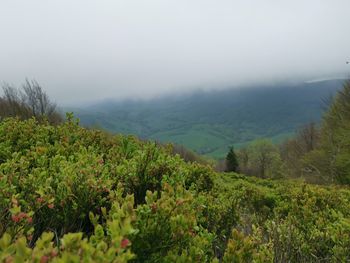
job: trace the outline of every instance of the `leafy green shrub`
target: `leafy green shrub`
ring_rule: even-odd
[[[132,210],[133,202],[132,197],[127,197],[122,205],[117,202],[114,202],[108,214],[104,214],[105,220],[105,228],[95,222],[94,234],[88,238],[84,238],[82,233],[71,233],[65,234],[59,241],[53,232],[44,232],[36,242],[35,247],[31,248],[26,245],[27,241],[25,237],[14,237],[7,233],[3,235],[0,241],[0,257],[1,261],[12,262],[24,262],[30,259],[34,262],[47,262],[49,261],[58,262],[125,262],[131,260],[135,256],[130,249],[131,243],[128,238],[136,232],[131,225],[134,211]],[[55,240],[56,244],[52,241]]]
[[[113,136],[100,131],[84,129],[70,115],[66,123],[54,127],[44,122],[39,123],[33,119],[28,120],[8,119],[0,122],[0,260],[7,262],[88,262],[302,262],[345,262],[350,260],[350,191],[347,187],[309,185],[300,181],[263,179],[232,173],[217,174],[208,166],[186,163],[178,156],[172,156],[170,150],[150,142],[142,142],[131,136]]]

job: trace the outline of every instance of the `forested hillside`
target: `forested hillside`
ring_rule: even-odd
[[[80,119],[83,125],[100,127],[112,132],[128,134],[134,134],[140,137],[181,144],[199,153],[216,158],[223,158],[227,151],[229,145],[241,146],[257,138],[269,138],[276,142],[280,142],[294,133],[297,128],[311,121],[317,122],[321,119],[322,113],[326,106],[325,103],[331,95],[341,88],[343,80],[329,80],[298,84],[289,84],[270,86],[254,87],[242,89],[232,89],[193,93],[186,95],[159,98],[146,101],[134,101],[114,102],[108,101],[88,107],[66,109],[73,110]]]
[[[53,126],[44,121],[9,119],[3,120],[0,125],[0,261],[5,262],[218,262],[345,262],[350,261],[350,188],[333,185],[327,186],[309,185],[301,181],[261,179],[230,173],[216,173],[208,166],[184,162],[178,155],[172,156],[170,147],[160,147],[151,142],[142,142],[131,136],[113,136],[97,130],[90,130],[80,127],[71,114],[65,123]]]

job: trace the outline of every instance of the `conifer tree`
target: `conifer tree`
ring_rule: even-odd
[[[229,149],[229,151],[226,157],[226,171],[229,172],[237,172],[238,168],[238,164],[237,157],[235,153],[234,148],[232,145]]]

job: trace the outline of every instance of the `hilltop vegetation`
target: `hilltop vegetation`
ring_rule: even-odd
[[[279,145],[274,145],[269,139],[263,139],[255,140],[246,147],[241,148],[237,153],[239,164],[239,171],[247,175],[254,175],[263,178],[274,178],[289,177],[298,178],[302,177],[307,180],[319,183],[331,183],[350,184],[350,116],[350,80],[343,83],[343,88],[337,92],[331,101],[328,109],[325,113],[320,124],[310,123],[299,129],[296,135]]]
[[[100,127],[112,132],[137,135],[142,138],[158,140],[162,142],[170,142],[182,145],[203,155],[218,159],[223,159],[228,150],[228,146],[233,145],[237,149],[258,138],[267,138],[275,142],[280,142],[294,135],[295,130],[311,121],[320,122],[325,105],[323,101],[342,87],[342,80],[330,80],[296,85],[289,84],[270,86],[253,87],[240,90],[232,89],[201,92],[179,96],[165,97],[148,101],[103,102],[95,105],[78,109],[68,109],[75,112],[76,116],[80,118],[83,125]]]
[[[344,262],[350,260],[350,190],[346,187],[309,185],[300,181],[259,179],[231,173],[221,174],[215,173],[210,167],[194,163],[186,163],[177,155],[173,157],[171,148],[157,146],[151,142],[142,142],[131,136],[112,136],[97,130],[82,129],[70,114],[65,123],[55,126],[32,119],[24,121],[11,118],[0,122],[0,260],[7,262],[127,262]]]
[[[245,262],[350,262],[350,207],[349,168],[350,81],[347,81],[332,100],[319,127],[312,123],[301,129],[296,136],[277,146],[267,139],[256,140],[236,152],[232,146],[226,157],[227,170],[242,172],[247,175],[233,173],[218,173],[214,171],[211,162],[178,145],[166,145],[138,139],[132,136],[110,134],[99,130],[83,128],[70,112],[65,122],[52,122],[43,111],[35,118],[26,104],[12,104],[24,110],[13,113],[18,118],[3,118],[0,123],[0,261],[6,262]],[[322,182],[324,186],[305,183],[300,177],[316,182]]]

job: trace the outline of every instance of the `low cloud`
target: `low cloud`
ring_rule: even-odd
[[[49,94],[61,104],[70,104],[107,98],[146,98],[173,92],[183,92],[199,87],[212,88],[226,86],[237,86],[289,79],[298,79],[303,80],[344,76],[350,72],[350,66],[345,63],[350,57],[349,11],[350,0],[304,0],[286,1],[268,0],[264,1],[228,0],[107,0],[103,1],[81,0],[70,1],[24,0],[6,0],[1,2],[0,15],[0,30],[1,34],[0,55],[0,80],[19,85],[25,77],[34,78],[43,85]]]

